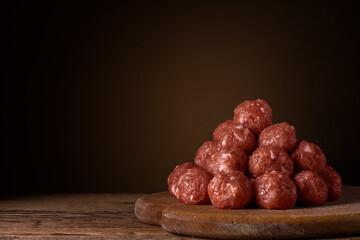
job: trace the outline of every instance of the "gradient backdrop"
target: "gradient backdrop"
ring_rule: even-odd
[[[150,192],[167,190],[166,178],[177,164],[193,160],[196,151],[202,142],[211,138],[213,129],[221,122],[232,118],[234,108],[244,100],[262,98],[268,101],[273,109],[274,123],[286,121],[296,126],[298,138],[315,142],[324,150],[329,163],[342,175],[344,184],[360,185],[359,170],[359,94],[359,8],[351,1],[147,1],[50,2],[19,1],[4,9],[8,12],[6,33],[3,37],[7,42],[5,55],[6,61],[3,85],[1,164],[0,188],[3,193],[70,192]]]

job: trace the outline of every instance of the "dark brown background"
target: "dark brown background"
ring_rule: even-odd
[[[351,1],[143,1],[55,3],[30,2],[17,2],[5,9],[9,13],[5,38],[7,42],[5,55],[7,62],[3,85],[1,172],[1,191],[7,193],[63,192],[150,192],[166,190],[166,177],[178,163],[192,160],[197,149],[203,141],[210,139],[212,131],[219,123],[231,118],[233,109],[241,102],[247,99],[265,98],[273,108],[274,123],[286,121],[294,125],[299,138],[315,142],[325,151],[329,164],[334,166],[342,176],[345,184],[360,185],[357,164],[359,160],[359,52],[359,8]]]

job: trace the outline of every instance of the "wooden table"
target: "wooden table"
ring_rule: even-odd
[[[13,239],[87,239],[187,239],[195,239],[195,238],[179,236],[170,234],[163,230],[158,226],[147,225],[139,221],[134,214],[134,203],[142,194],[55,194],[51,195],[22,196],[12,197],[0,197],[0,238]],[[360,237],[348,237],[342,239],[360,239]]]

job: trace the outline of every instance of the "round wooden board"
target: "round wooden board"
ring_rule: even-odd
[[[280,239],[324,237],[346,236],[351,235],[360,234],[360,186],[343,186],[342,195],[340,199],[334,202],[330,202],[320,207],[296,207],[292,209],[282,210],[268,210],[255,208],[224,210],[217,209],[211,205],[187,205],[180,203],[168,192],[162,192],[142,196],[135,202],[135,213],[138,219],[146,223],[160,225],[165,230],[172,233],[190,236],[214,238],[227,239]]]

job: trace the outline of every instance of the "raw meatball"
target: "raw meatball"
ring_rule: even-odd
[[[213,175],[198,167],[188,169],[178,180],[179,201],[188,204],[205,204],[211,202],[208,195],[207,188],[209,183]]]
[[[294,176],[294,181],[297,188],[298,194],[298,204],[306,206],[319,206],[325,203],[327,199],[328,193],[327,185],[326,184],[322,177],[321,177],[315,172],[310,171],[306,170],[299,173]]]
[[[230,150],[224,149],[220,151],[215,153],[208,158],[207,157],[205,169],[210,173],[214,175],[219,173],[221,172],[225,172],[231,170],[239,170],[245,172],[243,173],[247,173],[248,163],[248,158],[246,154],[243,150],[239,149],[234,149]]]
[[[297,145],[291,156],[294,161],[296,171],[299,172],[303,170],[308,170],[316,172],[320,172],[325,169],[326,163],[326,158],[323,152],[318,146],[313,143],[308,142],[304,140],[301,140]]]
[[[234,170],[236,171],[230,171],[226,173],[222,173],[215,176],[210,182],[208,186],[208,191],[211,202],[215,207],[222,209],[245,208],[250,202],[252,198],[252,187],[250,182],[242,172]]]
[[[172,171],[168,177],[167,181],[168,183],[168,188],[171,194],[175,196],[176,197],[178,197],[179,194],[178,189],[178,181],[179,179],[188,169],[196,167],[196,165],[190,162],[186,162],[176,166],[174,170]]]
[[[213,139],[215,140],[219,134],[223,131],[228,128],[234,128],[238,127],[243,128],[243,127],[244,126],[235,124],[233,120],[228,120],[226,121],[221,123],[217,126],[213,132]]]
[[[262,146],[257,148],[249,158],[249,171],[253,176],[258,177],[263,174],[268,173],[272,171],[277,171],[282,172],[289,176],[292,176],[294,168],[293,161],[290,157],[282,148],[273,146]]]
[[[342,188],[342,180],[339,174],[330,166],[326,166],[324,170],[321,173],[320,171],[320,175],[324,180],[327,186],[328,190],[328,196],[327,201],[334,201],[338,199],[340,197]]]
[[[196,165],[200,167],[205,168],[206,164],[205,160],[214,153],[220,150],[220,147],[217,141],[207,141],[202,144],[202,146],[197,150],[196,155],[194,161]]]
[[[256,100],[252,101],[247,100],[242,103],[236,107],[234,111],[234,115],[233,119],[235,124],[242,124],[246,127],[250,129],[253,133],[258,134],[266,127],[272,125],[272,111],[269,105],[266,101],[261,99]]]
[[[273,171],[272,172],[264,174],[254,180],[253,188],[254,190],[254,198],[255,202],[259,207],[267,209],[286,209],[291,208],[296,204],[297,194],[296,187],[293,181],[285,174],[281,172]]]
[[[255,148],[256,144],[256,138],[254,134],[247,128],[246,128],[241,125],[235,125],[233,124],[231,125],[228,120],[227,122],[220,124],[215,130],[213,134],[213,139],[217,141],[221,147],[222,148],[229,149],[233,147],[241,148],[242,149],[248,152],[252,151]],[[225,125],[229,125],[226,128]]]
[[[287,152],[291,151],[295,146],[297,141],[295,129],[291,124],[284,122],[283,123],[275,124],[264,129],[263,129],[259,135],[258,144],[260,146],[277,146],[282,148]]]

